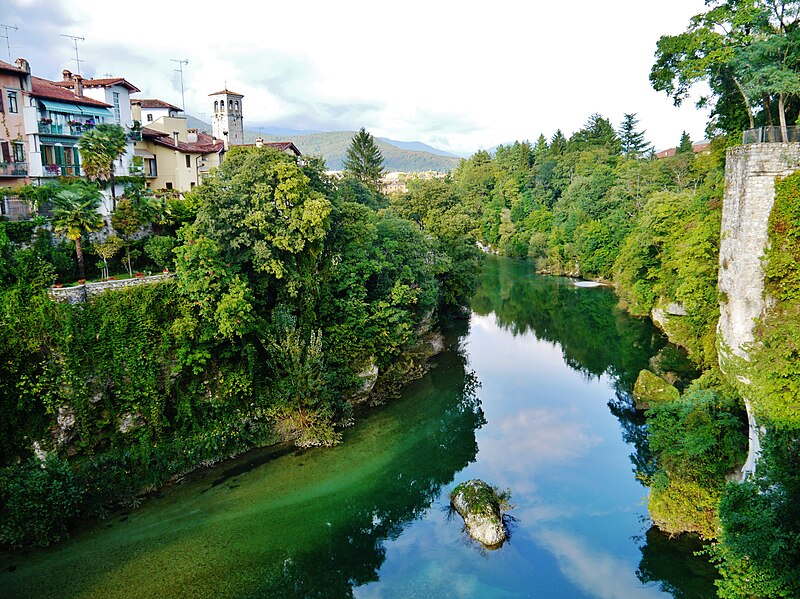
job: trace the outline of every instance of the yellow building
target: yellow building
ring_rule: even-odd
[[[142,123],[142,114],[146,115],[149,120],[143,123],[141,141],[136,141],[135,156],[142,158],[145,178],[149,189],[173,189],[181,191],[188,191],[201,183],[204,176],[221,164],[224,153],[224,142],[206,133],[199,132],[195,129],[187,129],[185,116],[179,115],[180,109],[163,101],[142,99],[132,101],[132,117]]]

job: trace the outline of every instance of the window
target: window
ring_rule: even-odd
[[[217,112],[219,111],[219,103],[220,102],[216,101],[214,103],[214,111]]]
[[[173,189],[173,185],[172,182],[166,182],[166,189]]]
[[[185,159],[186,167],[189,168],[191,167],[191,159],[190,155],[185,155]]]
[[[115,121],[117,125],[121,125],[120,97],[120,94],[117,92],[113,92],[113,108]]]
[[[148,122],[152,122],[153,120],[153,115],[152,113],[148,113],[147,116],[147,120]]]
[[[235,108],[237,112],[239,109],[239,101],[237,101],[239,100],[235,101]]]
[[[192,181],[191,183],[190,181],[190,188],[193,189],[196,185],[196,183]]]
[[[7,93],[8,113],[19,113],[18,106],[17,92],[8,90]]]
[[[20,143],[12,143],[13,155],[13,161],[18,163],[25,162],[25,157],[24,144]]]

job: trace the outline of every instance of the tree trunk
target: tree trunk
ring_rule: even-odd
[[[786,121],[784,98],[784,94],[779,92],[778,97],[779,99],[778,104],[778,108],[780,123],[782,140],[784,143],[789,141],[788,138],[788,129]]]
[[[733,80],[743,98],[749,121],[749,128],[754,130],[755,126],[754,121],[754,117],[750,103],[748,98],[745,92],[743,87],[737,78],[734,77]]]
[[[130,251],[130,247],[126,245],[126,258],[129,276],[133,276],[131,264]]]
[[[79,279],[85,279],[84,262],[81,236],[75,239],[76,254],[77,256],[79,275]]]
[[[115,183],[114,166],[112,162],[112,169],[110,175],[110,179],[112,199],[112,210],[116,210],[116,200]]]
[[[768,122],[769,127],[772,128],[774,125],[772,115],[772,111],[771,100],[769,95],[764,95],[764,105],[766,110]]]

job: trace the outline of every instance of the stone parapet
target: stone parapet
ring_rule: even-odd
[[[107,291],[125,288],[143,284],[153,283],[169,279],[175,275],[172,273],[165,273],[163,274],[119,280],[112,280],[100,282],[93,282],[70,287],[50,288],[48,292],[51,298],[56,302],[75,304],[84,302],[95,296]]]

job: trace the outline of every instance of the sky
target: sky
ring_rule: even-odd
[[[11,58],[28,58],[35,76],[60,80],[63,68],[77,72],[73,40],[62,34],[84,37],[77,43],[83,77],[121,76],[142,90],[137,98],[157,98],[182,106],[178,60],[189,60],[183,67],[186,112],[209,122],[211,110],[208,95],[225,87],[243,95],[245,129],[274,127],[328,131],[366,129],[378,137],[420,142],[463,155],[516,140],[535,140],[541,133],[549,138],[560,128],[568,137],[597,112],[618,127],[625,113],[635,113],[648,140],[659,150],[676,146],[684,129],[695,142],[703,139],[708,113],[689,100],[677,108],[666,94],[653,91],[648,78],[658,37],[683,32],[691,16],[704,10],[704,0],[676,0],[666,3],[649,0],[573,0],[569,2],[412,0],[397,3],[351,0],[260,1],[227,0],[116,5],[104,0],[1,0],[0,24],[18,27],[9,31]],[[0,36],[0,59],[8,61],[7,40]]]

